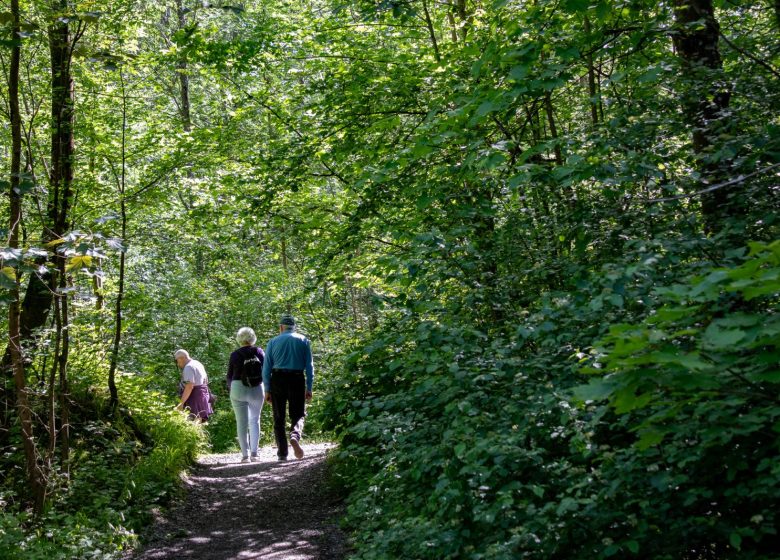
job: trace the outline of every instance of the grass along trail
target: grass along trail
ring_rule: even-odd
[[[305,458],[277,462],[275,448],[269,446],[259,449],[257,463],[240,463],[240,454],[203,455],[186,480],[187,494],[183,501],[151,527],[145,545],[127,558],[135,560],[146,560],[170,558],[202,560],[249,559],[278,560],[340,560],[346,556],[346,538],[337,526],[341,511],[341,502],[327,493],[325,485],[325,453],[335,446],[330,443],[304,444]]]

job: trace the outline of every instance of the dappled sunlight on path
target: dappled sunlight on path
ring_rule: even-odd
[[[201,456],[198,465],[186,480],[187,498],[152,528],[149,544],[130,558],[137,560],[176,558],[200,559],[339,560],[345,556],[345,540],[337,525],[340,513],[339,504],[326,494],[323,487],[325,454],[332,444],[305,445],[306,455],[304,459],[277,463],[274,448],[268,447],[261,449],[258,462],[241,464],[238,454]]]

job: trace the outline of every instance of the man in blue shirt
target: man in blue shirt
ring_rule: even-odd
[[[287,435],[285,429],[286,407],[289,402],[290,429],[289,440],[297,459],[303,458],[304,452],[300,445],[305,415],[305,403],[312,399],[313,373],[313,361],[309,339],[295,331],[296,322],[291,315],[285,314],[280,320],[280,334],[269,341],[266,347],[266,356],[263,366],[263,380],[267,402],[272,403],[275,436],[278,460],[283,461],[287,459],[288,450]]]

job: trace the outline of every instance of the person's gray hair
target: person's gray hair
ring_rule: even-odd
[[[190,359],[190,355],[187,351],[183,349],[178,349],[174,354],[174,358],[177,359],[181,357],[183,357],[187,359]]]
[[[254,345],[257,339],[255,333],[251,328],[247,327],[242,327],[237,333],[236,338],[237,342],[241,345]]]

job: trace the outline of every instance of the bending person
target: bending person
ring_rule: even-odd
[[[180,349],[173,354],[177,365],[182,371],[180,386],[180,403],[175,408],[183,410],[188,409],[190,413],[189,418],[193,420],[197,418],[202,422],[206,422],[213,411],[210,401],[210,395],[208,387],[208,378],[205,368],[202,363],[191,358],[186,350]]]
[[[237,435],[242,457],[241,462],[256,461],[260,434],[260,416],[263,405],[265,393],[262,381],[262,368],[265,357],[262,348],[255,346],[256,336],[252,328],[244,327],[237,332],[236,339],[240,347],[230,354],[227,376],[230,398],[236,420]]]
[[[280,334],[269,341],[266,347],[266,358],[263,368],[263,382],[266,393],[266,400],[273,405],[274,434],[277,445],[277,456],[280,461],[286,460],[288,452],[288,438],[285,428],[286,409],[289,402],[290,427],[289,440],[297,459],[303,458],[304,452],[300,444],[303,431],[305,412],[305,402],[311,401],[313,381],[313,361],[309,339],[295,331],[296,324],[293,316],[285,314],[280,321]]]

